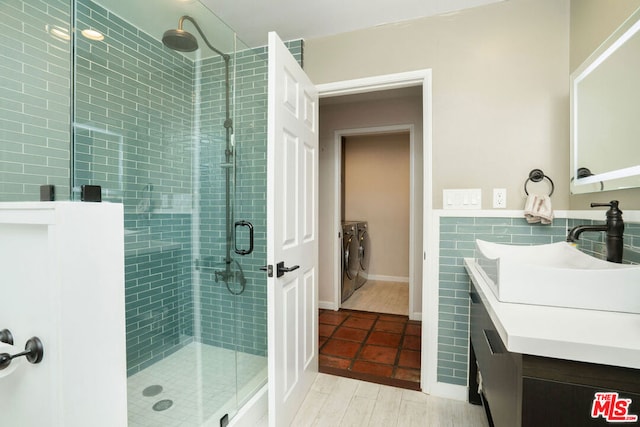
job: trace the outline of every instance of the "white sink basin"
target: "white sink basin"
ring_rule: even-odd
[[[499,301],[505,302],[636,313],[640,313],[640,266],[614,263],[597,259],[582,252],[565,242],[542,245],[526,246],[499,244],[476,240],[477,256],[476,261],[482,273]]]

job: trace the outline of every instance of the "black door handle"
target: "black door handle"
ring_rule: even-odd
[[[242,255],[247,255],[253,252],[254,248],[254,231],[253,224],[247,221],[242,220],[235,222],[235,231],[237,236],[237,230],[239,226],[248,227],[249,231],[249,249],[239,249],[237,245],[237,238],[236,240],[235,249],[235,253]]]
[[[277,277],[282,277],[285,273],[293,271],[299,268],[299,264],[291,267],[286,267],[284,266],[284,262],[279,262],[277,265]]]

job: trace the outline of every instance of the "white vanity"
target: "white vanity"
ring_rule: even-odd
[[[485,406],[490,411],[495,427],[544,426],[575,426],[608,425],[606,414],[609,403],[595,402],[597,392],[611,393],[617,392],[620,399],[631,399],[627,408],[618,415],[632,417],[626,421],[614,420],[612,422],[632,422],[634,415],[640,415],[640,314],[499,301],[492,277],[496,272],[487,267],[489,273],[480,266],[484,263],[481,254],[478,259],[465,259],[465,267],[472,281],[470,296],[470,339],[471,343],[470,384],[470,401],[481,397],[476,392],[479,385]],[[545,292],[544,284],[538,291]],[[592,417],[595,406],[597,417]]]

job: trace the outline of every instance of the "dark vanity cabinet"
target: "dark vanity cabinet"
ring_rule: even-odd
[[[470,351],[469,400],[483,403],[493,427],[568,427],[624,425],[640,426],[640,370],[508,352],[476,289],[473,284],[470,296]],[[477,394],[478,380],[481,376],[481,395]]]

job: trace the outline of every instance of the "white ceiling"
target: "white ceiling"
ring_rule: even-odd
[[[267,32],[276,31],[282,40],[307,39],[337,34],[384,24],[399,22],[428,16],[432,16],[498,2],[504,0],[200,0],[236,32],[239,38],[250,47],[263,46],[267,44]]]
[[[505,0],[199,0],[94,0],[99,4],[159,40],[167,29],[176,29],[180,15],[189,15],[195,18],[211,43],[223,52],[231,52],[236,48],[233,33],[237,34],[238,39],[249,47],[266,46],[268,31],[276,31],[282,40],[306,39],[327,36],[384,24],[449,13]],[[215,55],[206,48],[188,56],[205,56]],[[200,38],[192,24],[186,21],[185,29]],[[241,43],[237,48],[244,49]]]

